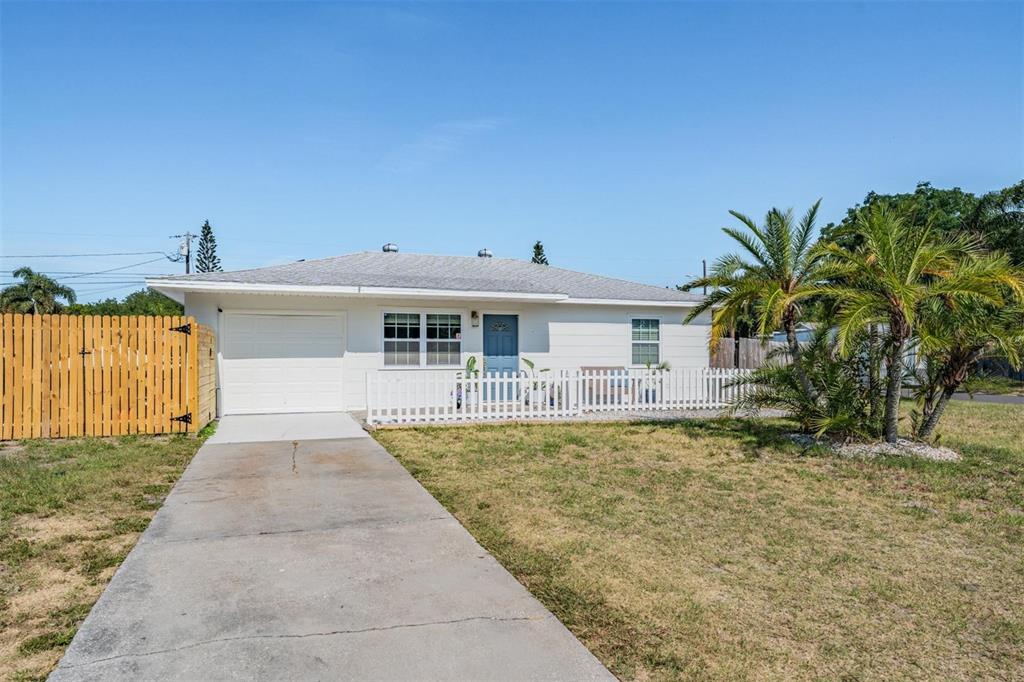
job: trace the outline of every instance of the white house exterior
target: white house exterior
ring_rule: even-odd
[[[217,333],[220,414],[365,410],[367,373],[457,372],[473,356],[484,373],[517,372],[527,359],[543,369],[628,368],[668,362],[673,368],[707,368],[710,317],[702,316],[688,325],[683,320],[700,298],[692,294],[510,259],[420,255],[386,252],[362,253],[251,270],[149,279],[147,285],[185,304],[185,312]]]

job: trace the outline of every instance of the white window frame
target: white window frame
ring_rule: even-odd
[[[389,307],[380,309],[379,329],[380,343],[380,368],[388,371],[419,370],[457,369],[462,367],[463,350],[466,339],[466,316],[463,311],[455,310],[413,309],[398,307]],[[416,339],[400,339],[404,341],[417,341],[419,345],[419,362],[415,365],[386,365],[385,342],[392,339],[385,339],[385,316],[390,313],[409,314],[419,315],[419,322],[420,336]],[[428,343],[426,321],[428,315],[451,315],[459,317],[461,338],[457,340],[459,344],[459,362],[452,364],[427,364],[427,347]]]
[[[630,315],[627,327],[627,332],[629,344],[628,349],[628,361],[627,366],[634,368],[646,368],[646,364],[638,364],[633,362],[633,345],[639,343],[657,345],[658,359],[654,365],[660,364],[664,359],[663,349],[664,319],[656,315]],[[657,341],[634,341],[632,336],[633,322],[636,320],[652,320],[658,322],[658,328],[659,332]]]

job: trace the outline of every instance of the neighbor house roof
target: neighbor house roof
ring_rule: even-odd
[[[339,295],[399,295],[492,298],[580,303],[617,303],[638,302],[690,306],[702,300],[701,296],[676,290],[568,270],[515,259],[428,255],[391,252],[363,252],[328,258],[302,261],[254,269],[147,279],[148,286],[173,295],[188,291],[220,291]]]

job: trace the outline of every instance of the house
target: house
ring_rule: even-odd
[[[486,373],[518,372],[527,360],[544,369],[627,368],[667,362],[674,368],[708,367],[709,315],[685,325],[684,318],[701,297],[693,294],[512,259],[494,258],[484,249],[475,257],[404,254],[390,243],[380,252],[366,252],[246,270],[147,279],[147,285],[185,304],[185,313],[215,330],[217,341],[220,414],[354,410],[366,409],[367,374],[385,372],[457,372],[473,356]]]
[[[818,327],[817,323],[805,323],[801,322],[796,325],[796,336],[798,343],[805,343],[811,341]],[[788,343],[787,335],[784,330],[780,330],[773,333],[771,337],[771,342],[782,343]]]

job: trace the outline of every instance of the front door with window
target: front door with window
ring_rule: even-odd
[[[483,340],[484,368],[488,374],[513,374],[517,372],[519,367],[518,350],[518,315],[492,315],[484,314],[483,319]]]

